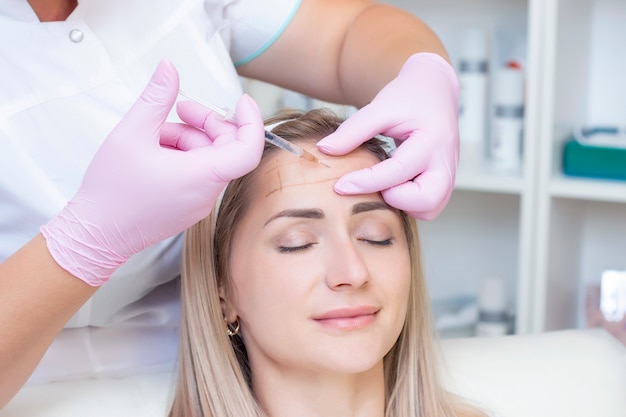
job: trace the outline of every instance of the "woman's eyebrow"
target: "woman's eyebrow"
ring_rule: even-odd
[[[322,219],[325,217],[323,211],[318,208],[304,208],[302,209],[287,209],[279,212],[268,219],[263,226],[265,226],[275,219],[283,217],[314,219]],[[370,202],[363,202],[355,204],[352,208],[352,214],[354,215],[365,212],[377,210],[389,210],[393,211],[395,210],[383,201],[374,201]]]
[[[265,226],[272,221],[278,218],[285,217],[291,217],[313,219],[324,219],[324,214],[321,209],[313,208],[307,208],[305,209],[290,209],[284,210],[274,215],[267,220],[264,225]]]
[[[387,210],[396,211],[394,209],[383,201],[373,201],[369,202],[363,202],[355,204],[352,208],[352,213],[353,215],[365,212],[376,210]]]

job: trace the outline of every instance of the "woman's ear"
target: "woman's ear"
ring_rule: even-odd
[[[219,292],[220,302],[222,313],[226,321],[230,323],[236,321],[238,316],[235,308],[230,300],[228,292],[223,284],[219,286]]]

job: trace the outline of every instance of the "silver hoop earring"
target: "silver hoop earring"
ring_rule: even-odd
[[[238,334],[240,329],[240,324],[238,319],[238,317],[234,323],[226,323],[226,332],[229,337],[232,337]]]

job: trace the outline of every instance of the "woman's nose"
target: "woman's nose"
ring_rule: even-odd
[[[326,282],[329,287],[334,290],[352,289],[359,288],[367,284],[369,280],[369,271],[363,257],[359,252],[357,246],[359,242],[354,242],[349,239],[345,239],[338,242],[330,247],[326,259]]]

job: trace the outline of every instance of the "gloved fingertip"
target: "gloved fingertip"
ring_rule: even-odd
[[[347,181],[341,178],[334,184],[334,191],[338,194],[343,195],[356,194],[360,193],[360,188],[355,185],[354,183]]]
[[[333,135],[332,134],[328,136],[327,136],[316,143],[317,149],[324,153],[329,154],[333,154],[337,152],[337,150],[333,143],[333,138],[332,140]]]
[[[180,114],[198,113],[199,104],[191,101],[178,101],[175,103],[175,107],[177,114],[182,115]]]
[[[174,67],[170,60],[166,58],[162,58],[157,65],[157,67],[154,74],[170,70]]]
[[[251,117],[257,118],[261,121],[261,113],[259,108],[255,100],[249,95],[244,93],[240,98],[236,106],[237,120],[243,122],[250,122]]]
[[[257,103],[256,100],[253,99],[253,97],[247,94],[243,94],[242,99],[247,105],[254,109],[260,116],[260,112],[261,113]]]
[[[171,106],[178,94],[179,88],[179,78],[177,70],[169,60],[163,59],[159,63],[149,82],[141,95],[142,101],[146,104],[167,104]]]
[[[157,66],[156,70],[153,74],[151,81],[152,82],[166,86],[174,87],[178,93],[178,86],[179,80],[178,73],[174,65],[170,61],[166,59],[162,59]]]

